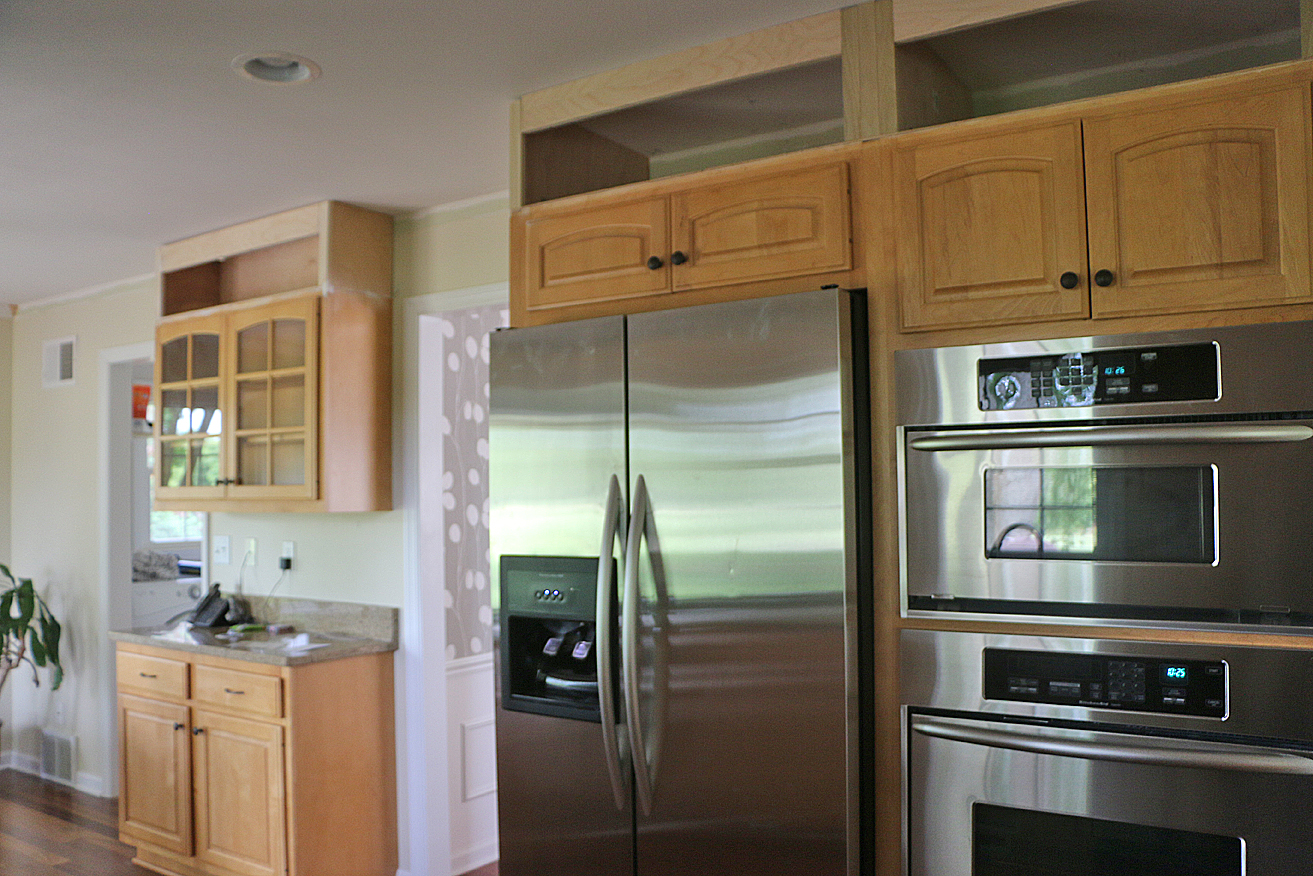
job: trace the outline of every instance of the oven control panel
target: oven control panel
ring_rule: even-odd
[[[984,651],[984,698],[991,699],[1221,718],[1227,716],[1227,664],[1222,661],[1181,660],[1080,653],[1034,651],[988,648]]]
[[[1214,401],[1220,397],[1219,347],[1213,342],[1169,346],[1097,350],[1040,356],[978,359],[978,402],[981,411],[1089,407],[1101,405],[1175,401]]]

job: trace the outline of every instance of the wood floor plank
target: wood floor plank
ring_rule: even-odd
[[[131,862],[135,850],[117,840],[117,801],[91,796],[52,782],[12,770],[0,770],[0,876],[153,876],[150,871]]]

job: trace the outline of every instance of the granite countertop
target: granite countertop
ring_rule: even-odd
[[[219,628],[193,627],[185,620],[164,628],[144,628],[110,631],[110,639],[116,641],[273,665],[292,666],[396,650],[398,646],[398,610],[393,608],[297,599],[267,600],[259,613],[261,621],[293,625],[294,632],[276,634],[263,630],[238,633]]]

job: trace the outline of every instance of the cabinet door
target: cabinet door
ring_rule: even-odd
[[[761,178],[710,185],[671,195],[673,250],[687,259],[672,258],[673,286],[677,290],[846,270],[851,267],[851,226],[847,164],[833,164]]]
[[[228,492],[230,498],[315,499],[318,488],[318,297],[303,297],[235,312],[230,317],[232,403],[227,446],[233,483]]]
[[[971,138],[933,138],[906,145],[896,152],[895,202],[898,236],[898,279],[902,325],[907,329],[1024,322],[1089,315],[1080,123],[1071,121]]]
[[[533,215],[525,221],[524,275],[527,309],[536,310],[586,302],[618,299],[669,292],[670,288],[667,200],[663,197],[590,208],[562,214]],[[661,260],[657,267],[648,267],[652,257]]]
[[[223,431],[226,402],[222,395],[222,338],[224,321],[222,316],[211,315],[160,325],[157,329],[154,400],[156,412],[154,429],[156,444],[155,482],[156,498],[220,498],[224,493]]]
[[[1111,271],[1111,284],[1092,288],[1095,316],[1202,310],[1307,301],[1310,297],[1309,207],[1310,89],[1305,85],[1177,107],[1162,107],[1090,120],[1086,124],[1086,158],[1089,210],[1089,258],[1092,271]]]
[[[196,858],[245,876],[270,876],[284,872],[286,861],[285,807],[282,727],[268,724],[197,710],[193,740]]]
[[[188,708],[183,704],[158,701],[122,694],[118,700],[120,734],[120,793],[119,798],[120,832],[123,840],[144,842],[189,856],[192,850],[191,767]]]

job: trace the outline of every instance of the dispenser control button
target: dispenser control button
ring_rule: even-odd
[[[578,660],[583,660],[588,657],[591,649],[591,642],[585,640],[577,642],[572,651],[572,656]]]
[[[550,657],[554,657],[558,654],[563,643],[563,637],[551,637],[545,643],[543,649],[543,654]]]

